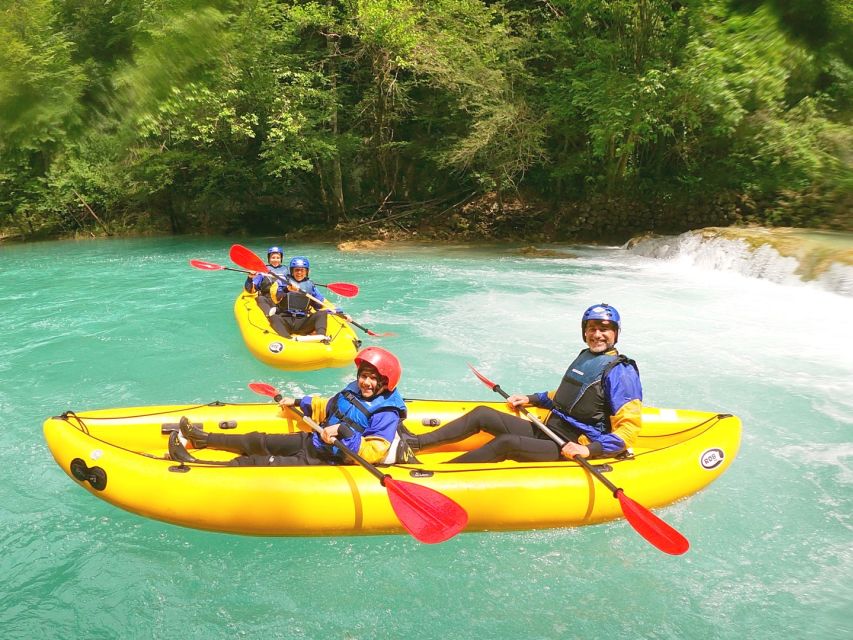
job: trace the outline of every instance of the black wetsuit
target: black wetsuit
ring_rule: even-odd
[[[323,456],[323,452],[312,445],[312,434],[304,432],[281,434],[270,434],[259,432],[251,432],[244,434],[231,434],[209,433],[206,446],[240,454],[243,454],[228,463],[232,466],[302,466],[328,463],[329,459]]]
[[[417,449],[424,449],[460,441],[481,431],[495,435],[494,439],[482,446],[457,457],[450,461],[464,463],[497,462],[509,459],[524,462],[543,462],[564,460],[560,452],[560,447],[531,422],[525,419],[484,406],[479,406],[471,411],[450,422],[433,432],[420,435],[413,441]],[[580,431],[568,438],[576,443]]]

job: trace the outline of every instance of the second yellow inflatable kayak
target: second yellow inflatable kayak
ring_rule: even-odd
[[[287,338],[279,335],[272,329],[268,320],[256,302],[256,295],[243,292],[235,301],[234,312],[237,323],[247,348],[254,357],[272,367],[288,370],[310,370],[351,365],[361,343],[348,323],[339,316],[330,315],[328,319],[329,345],[319,341],[301,341],[305,338],[313,339],[319,336]]]

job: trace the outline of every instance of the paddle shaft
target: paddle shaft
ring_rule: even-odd
[[[610,480],[606,478],[602,472],[580,455],[575,455],[572,459],[594,475],[617,497],[622,490],[614,485]],[[567,443],[534,414],[527,410],[525,407],[515,407],[526,416],[542,431],[547,435],[561,448]],[[508,400],[509,396],[498,384],[494,384],[493,390]]]
[[[247,274],[251,276],[260,273],[269,277],[280,276],[280,279],[286,276],[269,271],[251,271],[243,269],[235,269],[212,263],[193,259],[194,260],[190,260],[190,265],[196,268],[204,270],[225,270]],[[358,293],[358,286],[351,283],[338,282],[326,284],[314,282],[314,285],[330,289],[332,292],[345,297],[355,297]]]
[[[379,335],[352,319],[348,321],[355,326],[369,335],[376,337],[380,336]],[[340,315],[342,314],[337,314]]]
[[[358,454],[354,452],[343,444],[338,438],[332,438],[332,444],[363,467],[380,480],[383,485],[387,476]],[[294,413],[314,431],[319,435],[323,434],[323,429],[319,424],[305,414],[295,405],[287,407]],[[283,397],[280,393],[273,397],[276,402],[280,402]]]
[[[266,272],[261,272],[270,277],[275,277],[280,281],[288,284],[291,282],[298,282],[293,277],[288,274],[279,274],[269,270]],[[339,283],[325,284],[314,282],[314,285],[331,289],[333,293],[337,293],[345,297],[353,297],[351,296],[347,296],[343,293],[335,290],[335,285],[342,286],[355,286],[348,283]],[[248,274],[257,273],[249,271],[233,269],[227,267],[223,267],[224,269]],[[318,299],[310,297],[312,296],[305,294],[310,298],[320,303]]]

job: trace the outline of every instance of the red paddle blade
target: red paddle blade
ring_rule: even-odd
[[[374,337],[394,337],[398,334],[390,332],[377,333],[369,329],[365,331],[369,336]]]
[[[238,244],[236,244],[231,247],[229,254],[230,259],[236,264],[247,270],[265,273],[268,271],[268,267],[260,257],[247,248]]]
[[[412,483],[396,480],[386,475],[383,483],[386,488],[392,507],[401,523],[410,534],[421,542],[430,544],[439,543],[447,540],[463,530],[468,521],[468,515],[464,508],[448,497],[430,488]]]
[[[279,393],[277,389],[269,384],[257,382],[252,382],[247,385],[255,393],[273,398]]]
[[[653,545],[664,552],[673,555],[681,555],[689,549],[689,541],[680,533],[651,512],[628,497],[619,489],[616,493],[623,511],[624,516],[637,532]]]
[[[351,283],[335,282],[324,285],[333,292],[344,297],[354,297],[358,295],[359,291],[359,287]]]
[[[487,378],[478,371],[469,363],[467,363],[469,367],[478,379],[482,382],[488,387],[494,391],[497,386],[498,385]]]
[[[224,267],[220,265],[208,262],[195,259],[190,259],[189,264],[195,268],[203,270],[224,270]]]

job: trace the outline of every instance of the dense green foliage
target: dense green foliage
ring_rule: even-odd
[[[0,0],[0,227],[27,235],[56,231],[97,233],[155,229],[175,231],[284,231],[309,225],[328,227],[361,219],[388,220],[415,210],[437,217],[461,202],[488,193],[496,195],[496,215],[504,216],[503,196],[520,193],[556,211],[568,203],[614,201],[681,210],[696,202],[738,202],[744,216],[767,224],[842,225],[853,194],[853,59],[853,10],[847,0],[687,0],[681,3],[658,0],[312,0]],[[633,231],[654,227],[641,211],[620,225]]]

